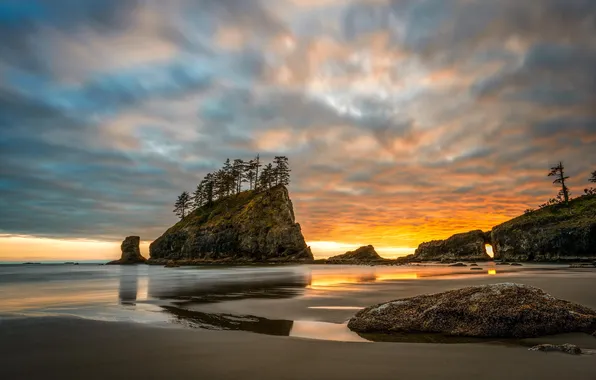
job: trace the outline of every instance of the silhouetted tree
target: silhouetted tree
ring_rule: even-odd
[[[232,167],[231,174],[233,178],[235,191],[237,194],[241,192],[242,187],[242,183],[246,182],[244,174],[246,166],[245,162],[241,159],[235,159]]]
[[[203,193],[204,191],[203,197],[204,201],[206,204],[210,204],[213,202],[214,196],[214,184],[215,178],[213,174],[212,173],[208,173],[203,180],[204,182]]]
[[[274,181],[274,170],[273,165],[270,163],[263,168],[259,180],[259,187],[261,190],[265,190],[271,188],[271,186]]]
[[[175,203],[175,207],[174,212],[175,212],[177,216],[179,216],[181,220],[185,218],[187,214],[187,211],[190,209],[191,205],[191,198],[188,192],[184,191],[178,198],[176,202]]]
[[[552,183],[561,185],[561,189],[559,193],[558,197],[561,197],[567,207],[569,204],[569,190],[565,183],[565,181],[570,178],[564,174],[564,167],[561,161],[557,166],[551,168],[551,170],[548,176],[554,176],[557,178]]]
[[[205,201],[204,194],[205,196],[204,188],[205,184],[205,180],[202,180],[197,187],[194,193],[193,192],[192,200],[193,204],[192,205],[194,209],[198,209],[198,208],[202,207]]]
[[[250,160],[245,166],[243,175],[244,181],[249,183],[249,190],[253,190],[253,184],[255,183],[256,173],[255,174],[256,161],[254,160]]]
[[[228,179],[229,175],[226,173],[224,169],[220,169],[214,173],[213,182],[213,187],[214,197],[217,199],[221,199],[228,195],[229,187],[229,183]]]
[[[275,183],[277,185],[281,184],[287,186],[290,181],[290,172],[288,160],[287,156],[276,156],[274,159],[275,169],[274,167]]]
[[[588,195],[596,195],[596,188],[595,188],[591,187],[593,188],[588,188],[584,189],[585,194]],[[592,183],[596,183],[596,171],[595,171],[591,173],[591,177],[587,180]]]
[[[233,168],[229,158],[226,160],[222,169],[220,180],[221,180],[221,184],[224,196],[229,196],[232,192],[235,187],[235,181],[234,177]]]
[[[255,189],[258,189],[259,177],[259,168],[262,166],[260,162],[260,156],[258,153],[254,160],[255,180],[254,178],[255,184]]]

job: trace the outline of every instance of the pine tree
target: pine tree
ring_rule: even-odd
[[[214,197],[214,189],[215,177],[212,173],[208,173],[205,177],[204,179],[203,196],[204,202],[209,205],[213,203]]]
[[[557,178],[553,182],[553,184],[561,184],[561,189],[558,195],[565,204],[567,206],[569,206],[569,190],[565,183],[566,180],[570,178],[564,174],[564,167],[561,161],[557,166],[551,168],[551,170],[548,176],[554,176]]]
[[[592,187],[590,188],[588,188],[584,189],[585,194],[588,195],[596,195],[596,188]],[[591,177],[587,180],[591,183],[596,183],[596,171],[595,171],[591,173]]]
[[[225,162],[223,167],[221,170],[221,175],[220,179],[223,192],[223,196],[221,198],[224,196],[230,196],[232,191],[235,187],[235,182],[234,178],[232,165],[229,158]]]
[[[250,160],[245,166],[243,175],[244,181],[249,183],[249,190],[253,190],[253,184],[255,183],[256,173],[255,174],[256,161],[254,160]]]
[[[190,209],[191,205],[191,198],[188,192],[184,191],[178,198],[175,204],[175,207],[174,212],[175,212],[177,216],[179,216],[181,220],[185,218],[189,209]]]
[[[259,187],[261,190],[265,190],[270,188],[272,183],[274,180],[273,176],[274,174],[274,169],[271,163],[270,163],[264,167],[260,176],[259,181]]]
[[[229,182],[228,178],[229,176],[224,169],[220,169],[214,174],[213,183],[213,189],[214,195],[216,199],[222,199],[228,195],[229,191]]]
[[[289,185],[290,179],[290,172],[288,160],[287,156],[276,156],[274,160],[275,166],[274,172],[275,174],[275,184],[277,185],[281,184],[286,186]]]
[[[202,180],[197,187],[192,197],[193,204],[192,205],[194,209],[197,209],[203,206],[204,202],[205,202],[204,193],[205,180]]]
[[[236,194],[240,193],[242,189],[242,183],[246,182],[244,175],[246,164],[242,159],[235,159],[232,168],[231,173],[234,181],[234,185]]]
[[[259,176],[259,169],[262,165],[260,163],[260,156],[258,153],[254,160],[254,164],[255,176],[254,180],[255,182],[255,190],[258,190]]]

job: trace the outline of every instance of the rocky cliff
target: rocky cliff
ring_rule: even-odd
[[[471,231],[471,232],[454,235],[445,240],[437,240],[421,244],[416,251],[412,260],[417,261],[482,261],[491,260],[486,251],[485,244],[485,234],[482,230]]]
[[[108,265],[125,265],[145,263],[146,259],[141,255],[140,250],[140,236],[130,236],[125,238],[121,245],[121,258],[115,261],[109,262]]]
[[[596,196],[583,196],[570,201],[569,208],[557,205],[538,210],[521,216],[493,228],[491,237],[495,258],[506,261],[561,261],[594,260],[596,256]]]
[[[283,186],[278,186],[264,192],[246,191],[202,207],[196,210],[168,230],[150,245],[150,264],[166,264],[170,259],[182,263],[193,263],[214,261],[235,262],[284,261],[301,261],[314,259],[310,250],[306,244],[299,224],[295,222],[293,207],[287,189]]]
[[[385,261],[385,259],[379,256],[372,245],[371,245],[361,247],[354,251],[349,251],[344,254],[331,257],[326,260],[326,263],[333,264],[360,264]]]

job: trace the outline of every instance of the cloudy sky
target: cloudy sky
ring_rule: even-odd
[[[0,258],[74,255],[82,257],[117,255],[117,241],[126,235],[139,234],[146,242],[154,239],[175,221],[171,203],[182,190],[191,190],[205,173],[218,168],[227,157],[249,159],[257,152],[267,160],[278,154],[288,155],[292,169],[291,195],[305,236],[319,255],[355,244],[373,244],[388,255],[406,252],[423,241],[477,228],[486,229],[546,200],[557,192],[546,176],[550,166],[561,159],[567,165],[573,194],[580,195],[596,165],[596,1],[590,0],[111,0],[0,0],[0,248]]]

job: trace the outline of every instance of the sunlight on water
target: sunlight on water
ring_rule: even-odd
[[[346,324],[338,324],[313,321],[294,321],[290,332],[289,336],[295,337],[324,340],[351,342],[370,342],[347,328]]]

